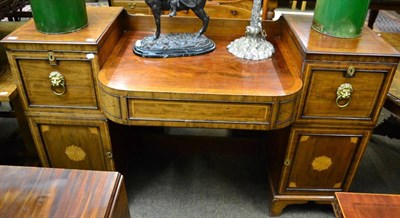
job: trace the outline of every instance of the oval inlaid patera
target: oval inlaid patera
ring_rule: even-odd
[[[84,150],[81,147],[73,145],[69,145],[65,150],[65,153],[70,160],[78,162],[84,160],[86,156],[86,154]]]
[[[328,157],[324,156],[321,156],[317,157],[313,160],[312,165],[313,169],[319,171],[323,171],[328,169],[332,164],[332,159]]]

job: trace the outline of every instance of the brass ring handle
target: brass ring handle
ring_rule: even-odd
[[[351,97],[347,99],[346,103],[342,104],[339,103],[340,99],[341,101],[342,99],[339,95],[336,99],[336,105],[341,108],[347,107],[350,103],[351,101]]]
[[[51,89],[54,94],[59,96],[64,94],[66,92],[65,81],[64,76],[60,73],[56,71],[54,71],[50,73],[49,77],[51,85]]]
[[[347,107],[350,103],[352,98],[351,96],[353,91],[353,89],[352,85],[348,83],[343,83],[345,84],[342,84],[338,87],[336,92],[337,96],[336,101],[336,105],[341,108]],[[347,101],[343,104],[340,103],[341,100],[345,100]]]
[[[63,84],[59,86],[53,86],[52,84],[51,89],[55,95],[59,95],[59,96],[64,94],[66,91],[65,85]],[[58,90],[61,86],[61,91],[58,91]]]

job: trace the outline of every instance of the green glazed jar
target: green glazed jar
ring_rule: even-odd
[[[31,8],[36,29],[40,32],[48,34],[59,34],[72,32],[77,31],[87,26],[88,22],[86,8],[85,0],[30,0]]]
[[[331,36],[342,38],[355,38],[361,35],[362,29],[364,25],[370,1],[371,0],[317,0],[315,8],[314,13],[312,28],[317,31],[324,34]]]

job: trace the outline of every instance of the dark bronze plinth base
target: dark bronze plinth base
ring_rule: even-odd
[[[191,56],[201,55],[213,51],[216,47],[214,42],[203,35],[197,37],[197,34],[179,33],[171,33],[169,34],[161,34],[159,38],[155,40],[153,36],[148,36],[142,39],[137,41],[133,46],[133,52],[138,55],[143,57],[158,58],[178,57]]]

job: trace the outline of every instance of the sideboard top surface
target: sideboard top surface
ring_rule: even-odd
[[[32,19],[30,20],[24,25],[13,32],[2,40],[2,43],[8,43],[6,44],[14,43],[23,44],[27,43],[40,44],[44,43],[49,44],[84,44],[91,45],[98,44],[105,31],[109,27],[113,20],[117,19],[117,18],[123,9],[122,7],[87,7],[88,21],[88,26],[78,31],[64,34],[46,34],[38,32]]]
[[[354,55],[379,56],[400,57],[400,52],[395,49],[388,43],[367,27],[364,28],[360,37],[348,39],[333,37],[317,32],[311,28],[313,16],[297,15],[284,15],[285,19],[301,44],[303,51],[307,53],[322,54]]]
[[[210,37],[216,44],[216,49],[210,53],[198,56],[173,58],[145,58],[135,55],[132,51],[133,44],[139,39],[151,34],[151,32],[130,31],[126,32],[108,59],[98,76],[100,84],[118,94],[128,92],[128,96],[140,92],[155,93],[192,94],[225,96],[227,101],[230,96],[234,96],[270,98],[276,96],[290,96],[294,95],[301,89],[302,85],[300,77],[290,71],[279,49],[275,53],[272,58],[258,61],[251,61],[238,58],[229,53],[226,47],[233,39],[229,39],[216,36]]]

